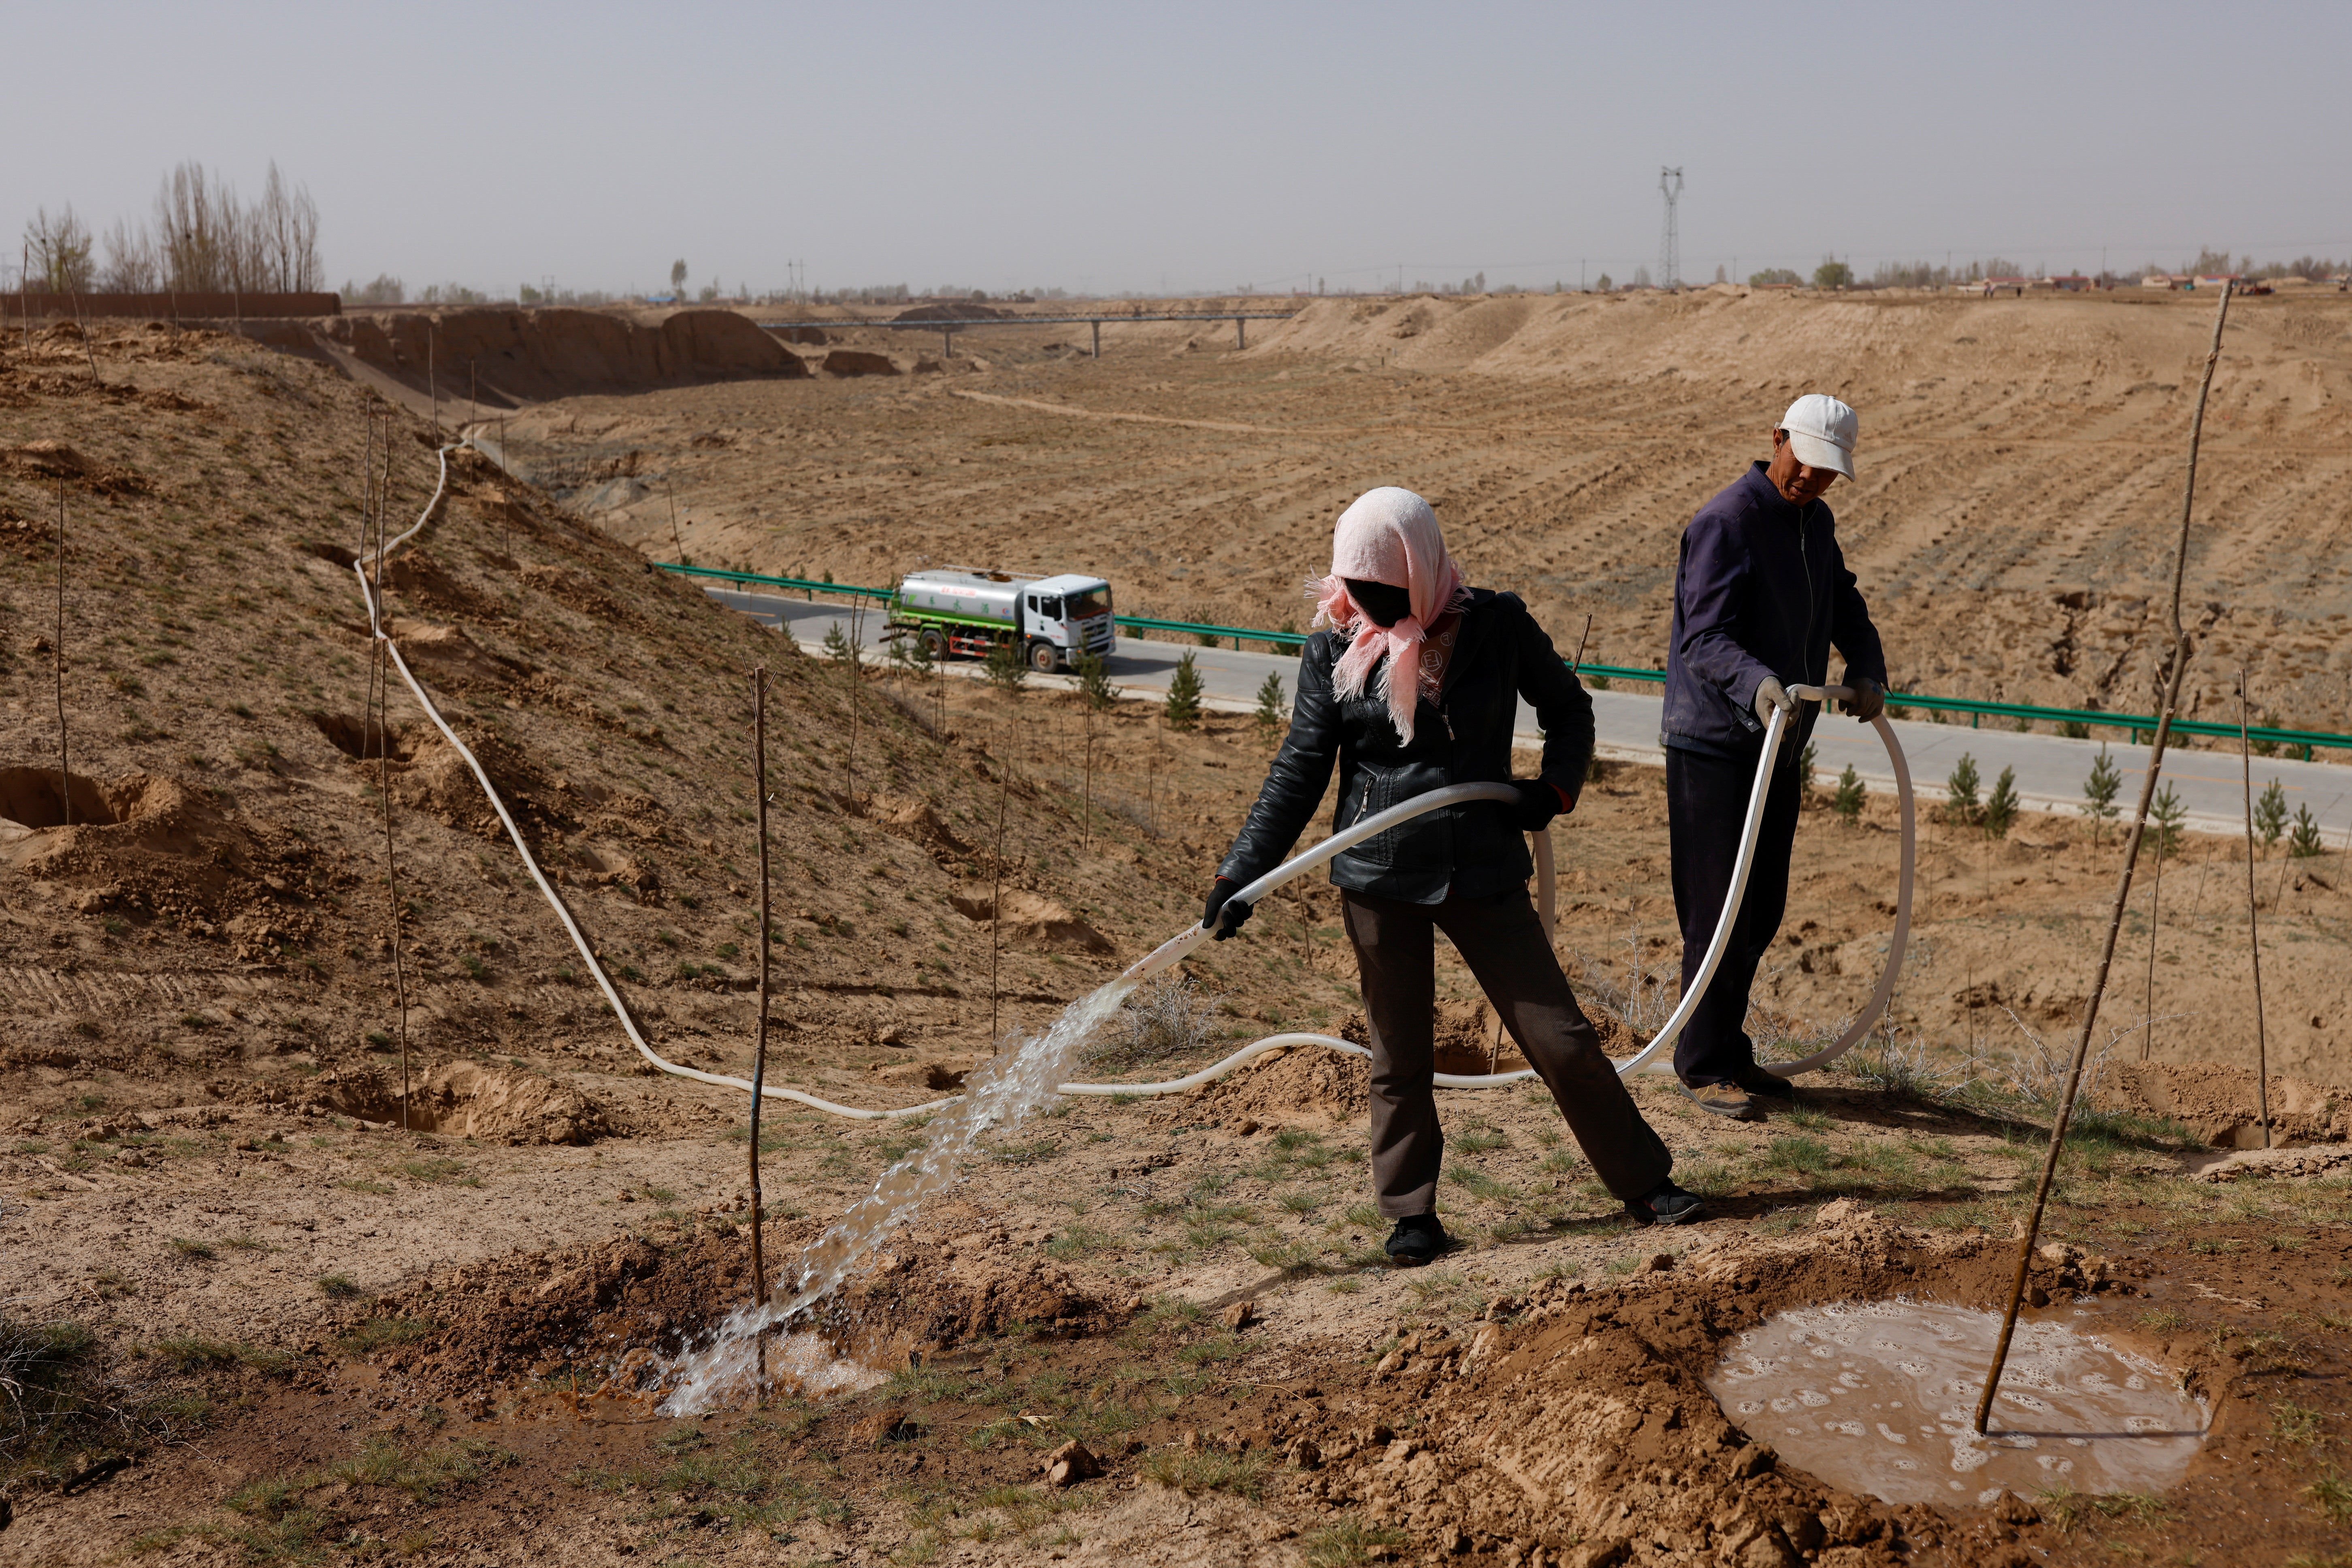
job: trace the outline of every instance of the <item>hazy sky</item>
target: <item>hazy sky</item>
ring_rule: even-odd
[[[1864,275],[1883,260],[2002,256],[2039,270],[2185,260],[2205,244],[2266,258],[2352,254],[2352,168],[2344,123],[2352,5],[621,5],[100,4],[14,13],[0,220],[70,201],[95,229],[146,209],[165,168],[195,158],[255,194],[272,158],[319,201],[330,281],[383,273],[512,293],[519,279],[614,289],[659,287],[682,256],[692,279],[780,288],[795,258],[811,284],[1199,290],[1445,280],[1536,285],[1610,270],[1621,280],[1658,255],[1661,163],[1681,164],[1684,278],[1845,257]]]

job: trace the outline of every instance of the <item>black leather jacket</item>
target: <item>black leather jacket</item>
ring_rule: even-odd
[[[1545,734],[1540,777],[1577,799],[1595,742],[1591,700],[1517,595],[1472,590],[1438,701],[1420,700],[1412,744],[1404,744],[1390,717],[1380,678],[1355,701],[1334,700],[1332,673],[1347,642],[1328,629],[1309,637],[1299,664],[1292,723],[1258,798],[1217,875],[1246,884],[1286,858],[1325,793],[1336,761],[1340,777],[1334,831],[1415,796],[1450,784],[1509,780],[1517,700],[1527,697]],[[1344,889],[1418,903],[1491,896],[1524,883],[1533,868],[1508,803],[1474,802],[1423,816],[1344,852],[1332,862],[1331,879]]]

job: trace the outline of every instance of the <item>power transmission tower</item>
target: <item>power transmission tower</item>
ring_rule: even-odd
[[[1662,167],[1660,185],[1664,204],[1661,245],[1661,262],[1658,286],[1665,290],[1680,287],[1677,202],[1683,187],[1683,173],[1681,167]]]

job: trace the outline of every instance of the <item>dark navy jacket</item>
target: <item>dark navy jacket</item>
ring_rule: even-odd
[[[1801,508],[1783,500],[1759,462],[1700,509],[1681,537],[1661,735],[1663,744],[1722,756],[1753,758],[1764,731],[1753,706],[1758,687],[1769,675],[1784,684],[1828,684],[1828,653],[1833,642],[1845,659],[1845,669],[1885,684],[1882,644],[1836,540],[1832,512],[1819,500]],[[1798,733],[1781,749],[1783,761],[1796,757],[1820,710],[1801,703]]]

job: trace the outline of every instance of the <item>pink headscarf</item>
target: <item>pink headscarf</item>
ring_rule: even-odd
[[[1438,696],[1436,676],[1422,668],[1423,645],[1430,625],[1467,600],[1467,590],[1445,545],[1435,513],[1421,496],[1399,487],[1381,487],[1368,491],[1342,512],[1336,525],[1330,574],[1308,585],[1318,605],[1314,626],[1328,625],[1352,639],[1334,671],[1334,694],[1343,701],[1361,697],[1375,668],[1386,664],[1386,700],[1393,721],[1407,744],[1413,739],[1415,710],[1420,695]],[[1390,627],[1381,627],[1362,613],[1347,590],[1349,577],[1407,589],[1411,613]],[[1399,669],[1412,673],[1410,679],[1398,679]]]

